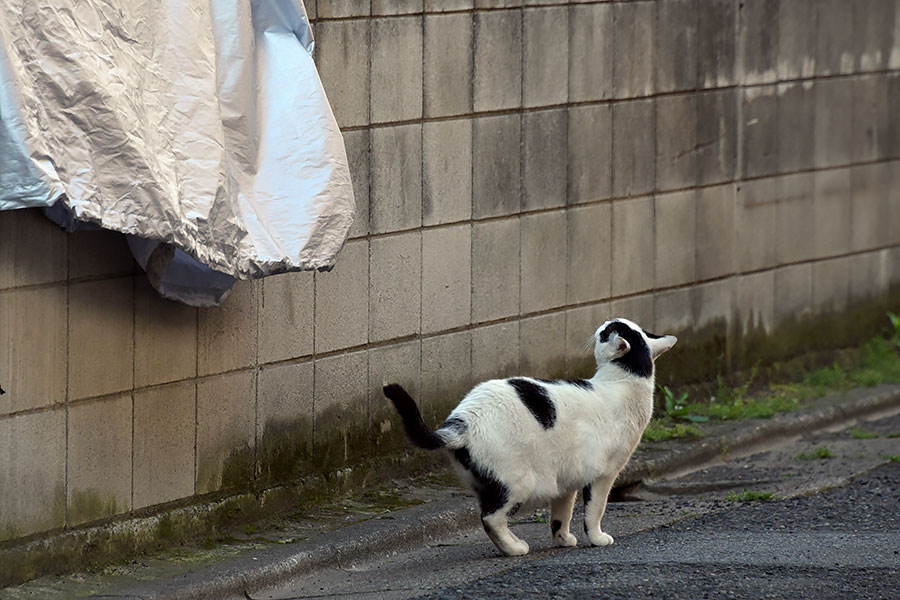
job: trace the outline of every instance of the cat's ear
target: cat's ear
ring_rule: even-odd
[[[625,338],[620,336],[615,332],[610,338],[608,342],[611,349],[611,355],[610,360],[614,360],[624,355],[630,351],[631,347],[629,342]]]
[[[653,360],[674,346],[677,341],[677,337],[670,335],[656,337],[648,339],[648,343],[650,348]]]

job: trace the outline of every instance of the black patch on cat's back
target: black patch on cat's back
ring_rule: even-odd
[[[507,381],[516,391],[521,400],[544,429],[549,429],[553,427],[556,421],[556,408],[545,387],[535,382],[524,379],[514,378]]]
[[[508,503],[509,497],[509,489],[487,470],[480,467],[472,458],[468,448],[464,447],[454,450],[454,457],[462,467],[471,472],[475,481],[474,489],[479,499],[482,519],[498,511]]]
[[[614,331],[621,337],[625,339],[630,345],[630,350],[622,356],[613,360],[612,363],[639,377],[650,377],[653,373],[653,363],[649,347],[641,334],[622,322],[616,321],[607,326],[601,333],[600,342],[606,342]]]

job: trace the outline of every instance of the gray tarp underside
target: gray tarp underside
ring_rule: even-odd
[[[134,255],[163,295],[197,305],[213,305],[221,301],[235,279],[255,278],[286,271],[330,268],[347,237],[353,216],[353,196],[343,142],[311,58],[313,38],[301,0],[169,0],[110,3],[103,0],[5,0],[0,11],[0,210],[37,207],[66,228],[99,227],[126,233]]]

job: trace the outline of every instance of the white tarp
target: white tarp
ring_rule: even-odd
[[[135,256],[162,294],[199,306],[219,303],[236,278],[255,278],[288,270],[329,269],[347,237],[353,216],[353,198],[344,145],[311,58],[313,41],[302,0],[158,0],[151,2],[92,0],[4,0],[0,10],[0,210],[41,206],[52,219],[71,228],[96,226],[126,233]]]

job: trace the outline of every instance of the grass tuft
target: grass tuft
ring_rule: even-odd
[[[797,459],[802,460],[829,459],[837,457],[830,449],[825,446],[820,446],[809,452],[802,452],[797,455]]]
[[[850,434],[853,439],[876,439],[880,437],[880,435],[876,433],[865,430],[858,426],[854,426],[850,431]]]
[[[769,501],[773,499],[773,493],[768,492],[748,490],[738,493],[733,490],[726,495],[725,500],[735,502]]]

